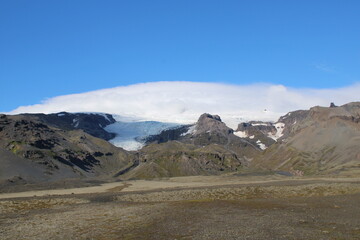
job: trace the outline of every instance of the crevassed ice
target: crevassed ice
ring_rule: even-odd
[[[128,151],[135,151],[141,149],[145,144],[136,140],[137,139],[118,138],[115,140],[110,140],[110,143],[114,144],[115,146],[120,147]]]
[[[120,147],[126,150],[132,151],[141,149],[144,145],[144,141],[143,139],[151,135],[159,134],[162,131],[174,127],[179,126],[179,124],[171,123],[165,123],[153,121],[146,121],[142,122],[117,122],[109,125],[104,128],[106,131],[117,134],[115,138],[108,141],[118,147]]]

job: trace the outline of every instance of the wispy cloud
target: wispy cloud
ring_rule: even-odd
[[[337,71],[333,70],[335,69],[325,64],[319,63],[316,64],[313,64],[314,67],[319,70],[325,72],[330,73],[334,73]]]
[[[200,114],[206,112],[220,115],[227,124],[233,127],[238,123],[245,120],[275,120],[280,116],[290,111],[309,108],[316,105],[328,106],[332,101],[339,105],[359,100],[360,84],[336,89],[299,89],[291,88],[281,85],[262,84],[244,85],[235,85],[212,83],[188,82],[151,82],[82,93],[55,97],[35,105],[19,107],[11,112],[11,114],[24,113],[51,113],[63,111],[74,112],[105,112],[115,114],[134,119],[143,120],[152,120],[182,123],[191,123],[196,121]]]

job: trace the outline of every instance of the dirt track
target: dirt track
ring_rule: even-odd
[[[320,181],[327,182],[360,182],[360,178],[313,178],[291,178],[273,175],[258,177],[238,177],[230,175],[226,176],[197,176],[177,177],[166,179],[147,181],[149,180],[137,180],[118,182],[105,183],[98,186],[83,187],[60,189],[38,190],[32,190],[19,192],[3,193],[0,192],[0,199],[31,197],[37,197],[57,195],[89,194],[92,193],[103,193],[111,191],[133,192],[140,191],[147,191],[163,189],[189,188],[204,187],[210,187],[230,185],[249,184],[268,184],[285,181],[289,183],[308,182],[316,182]],[[51,184],[48,185],[51,189]]]
[[[169,179],[165,181],[147,181],[125,182],[103,185],[101,192],[93,192],[94,189],[81,190],[68,189],[65,195],[6,199],[0,200],[0,239],[315,239],[360,239],[360,184],[359,179],[319,179],[293,180],[264,178],[257,181],[250,177],[223,177],[192,177]]]

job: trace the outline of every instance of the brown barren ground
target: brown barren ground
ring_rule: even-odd
[[[308,178],[296,179],[274,176],[251,177],[221,176],[199,177],[187,177],[153,181],[130,181],[105,184],[96,188],[83,188],[58,190],[41,192],[37,191],[17,193],[0,194],[0,239],[201,239],[360,239],[360,178]]]

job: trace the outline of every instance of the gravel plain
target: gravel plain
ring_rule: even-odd
[[[0,239],[170,239],[317,239],[360,239],[360,183],[358,178],[294,179],[276,179],[262,178],[217,176],[215,177],[189,177],[152,181],[122,182],[104,186],[105,190],[93,192],[83,190],[78,193],[73,189],[64,194],[53,195],[13,197],[0,194],[3,198],[0,202]]]

